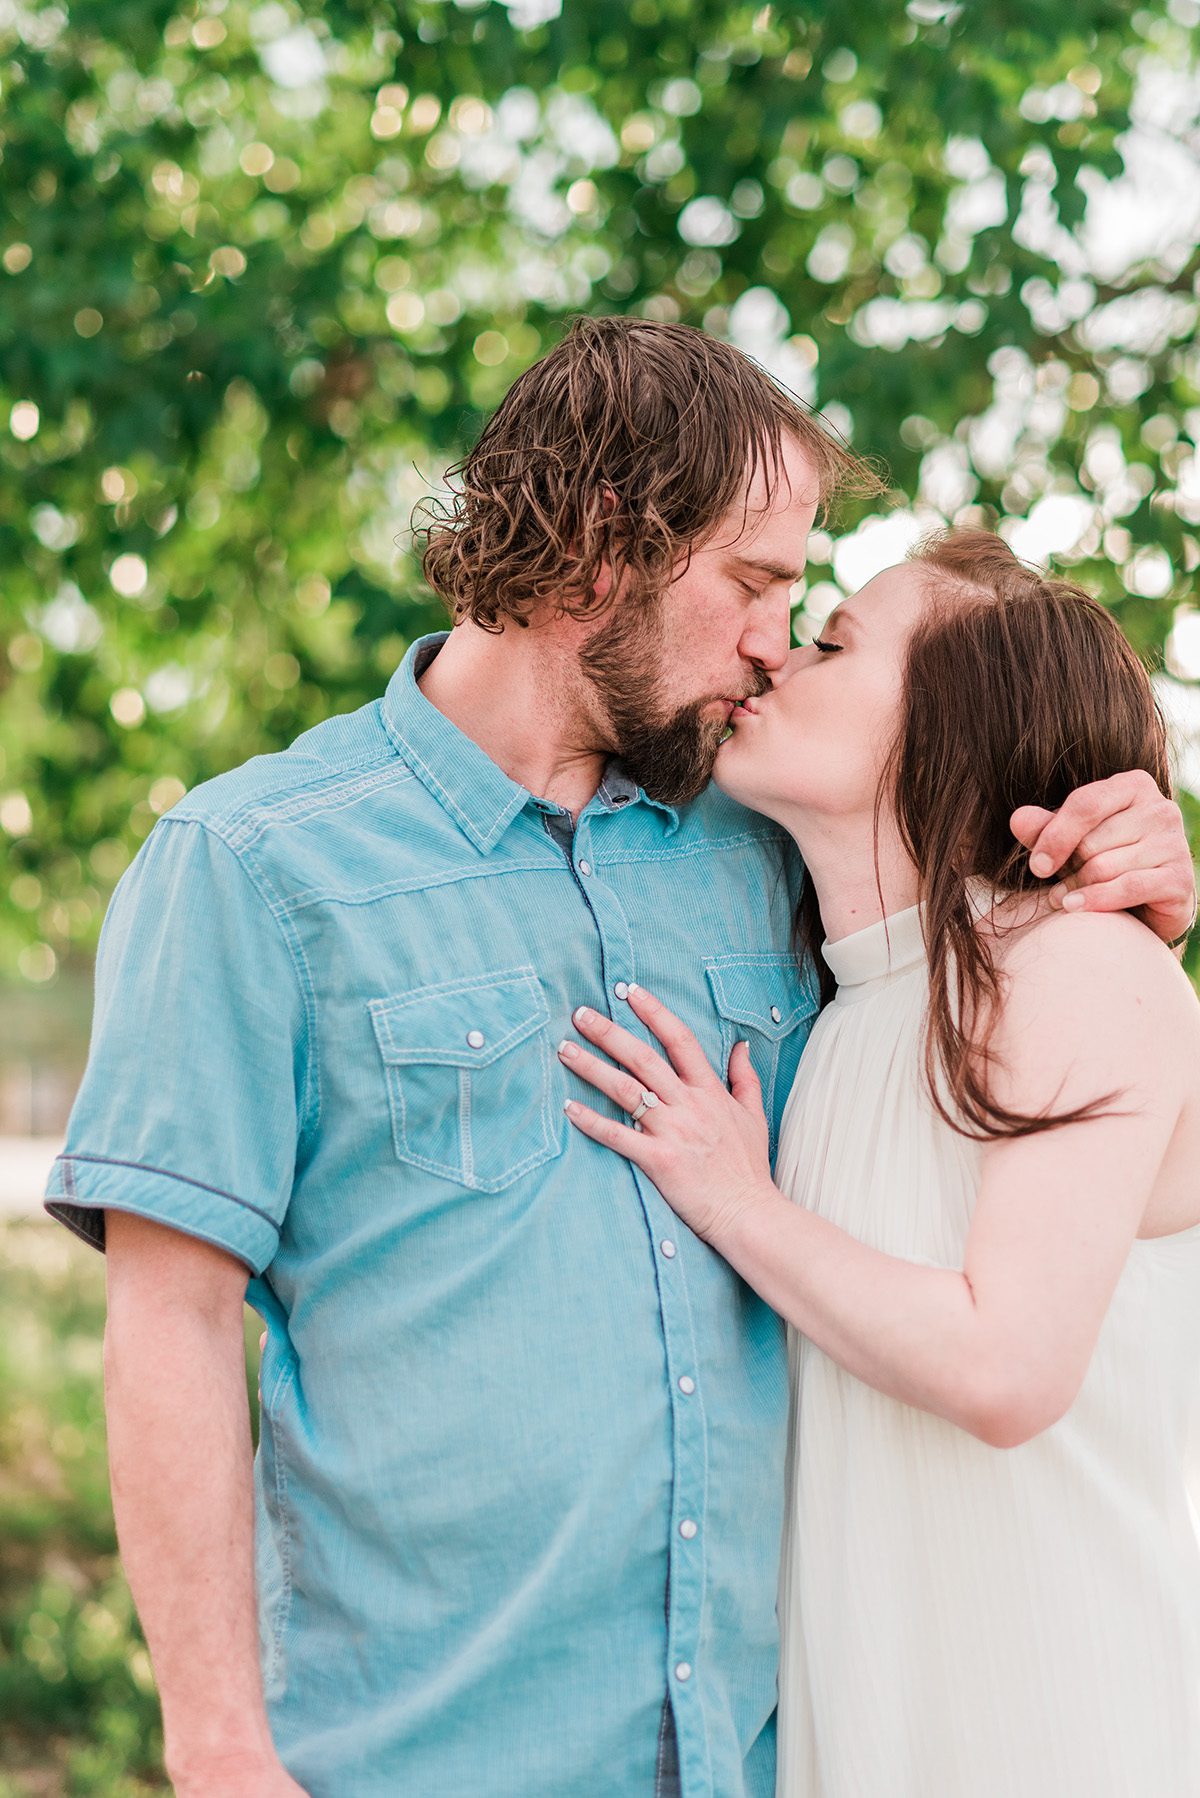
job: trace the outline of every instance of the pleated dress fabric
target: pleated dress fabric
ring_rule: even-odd
[[[885,1396],[846,1373],[809,1341],[788,1331],[793,1391],[780,1597],[779,1798],[1200,1798],[1200,1540],[1193,1501],[1200,1366],[1200,1227],[1132,1246],[1078,1398],[1060,1423],[1015,1449],[994,1449],[948,1422]],[[960,1270],[980,1173],[981,1149],[943,1124],[926,1096],[921,1065],[929,980],[917,908],[825,947],[839,990],[811,1036],[783,1119],[776,1179],[788,1195],[884,1253]]]

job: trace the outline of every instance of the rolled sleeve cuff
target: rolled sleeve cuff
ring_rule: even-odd
[[[241,1197],[196,1180],[132,1161],[84,1154],[60,1155],[54,1164],[43,1203],[47,1212],[101,1252],[105,1247],[105,1208],[132,1213],[199,1238],[225,1250],[245,1262],[256,1275],[261,1274],[273,1258],[279,1241],[279,1228],[265,1212]]]

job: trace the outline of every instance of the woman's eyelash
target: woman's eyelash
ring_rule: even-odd
[[[822,653],[831,653],[840,651],[843,646],[839,644],[822,640],[814,637],[813,642],[814,646]]]

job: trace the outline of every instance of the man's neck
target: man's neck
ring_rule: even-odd
[[[797,843],[817,893],[826,939],[831,943],[918,903],[918,872],[901,844],[895,822],[881,816],[877,859],[873,819],[869,815],[844,818],[810,814],[799,814],[781,820]]]
[[[571,721],[566,689],[567,663],[542,632],[535,652],[530,631],[511,626],[496,634],[465,622],[457,626],[417,682],[424,697],[520,786],[578,815],[599,788],[608,754],[590,742],[582,720]]]

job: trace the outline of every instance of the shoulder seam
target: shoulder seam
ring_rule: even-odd
[[[306,779],[284,783],[270,793],[250,796],[206,816],[188,807],[187,796],[166,817],[178,814],[178,821],[194,821],[204,824],[233,847],[238,837],[276,821],[289,822],[289,808],[315,792],[349,776],[356,776],[368,785],[390,766],[411,776],[408,766],[389,748],[386,753],[323,768],[321,772]]]

